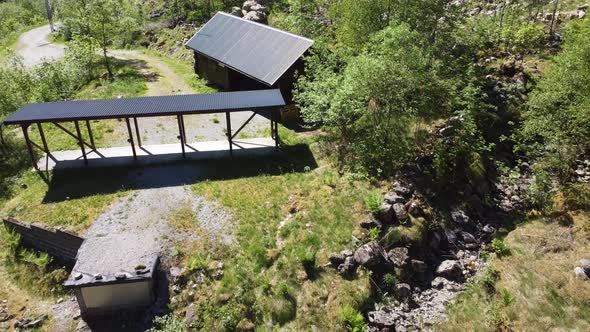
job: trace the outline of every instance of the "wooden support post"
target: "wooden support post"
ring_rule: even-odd
[[[275,146],[275,150],[278,151],[279,145],[279,139],[278,120],[278,114],[275,113],[277,112],[273,112],[274,124],[274,134]]]
[[[137,138],[137,142],[138,146],[142,147],[142,142],[141,140],[140,133],[138,125],[138,121],[136,117],[134,117],[134,124]]]
[[[137,156],[133,138],[133,136],[130,123],[129,118],[125,118],[126,122],[126,125],[128,130],[129,138],[128,142],[129,142],[132,148],[132,149],[134,160],[137,160]]]
[[[227,132],[227,136],[229,144],[230,155],[233,156],[233,147],[232,136],[231,123],[230,112],[226,112],[226,120]]]
[[[30,157],[33,167],[37,170],[39,170],[35,158],[32,145],[30,139],[28,135],[28,125],[22,124],[24,125],[21,125],[23,132],[28,151],[29,151]]]
[[[179,138],[181,142],[182,154],[183,158],[186,158],[185,147],[184,135],[182,126],[181,117],[180,115],[177,115],[177,119],[179,128],[179,134],[181,134],[177,137]]]
[[[78,138],[79,145],[81,149],[85,165],[88,165],[88,162],[84,146],[84,141],[83,141],[81,133],[80,128],[78,121],[74,121],[76,131]]]
[[[91,128],[90,121],[88,120],[86,120],[86,124],[88,135],[89,135],[90,143],[93,149],[96,150],[95,141],[94,143],[93,133]]]
[[[46,153],[48,157],[50,154],[48,146],[41,123],[37,123],[38,129],[42,142],[45,153]]]
[[[180,119],[182,127],[182,132],[183,138],[185,145],[187,142],[186,131],[184,119],[183,115],[180,115]]]

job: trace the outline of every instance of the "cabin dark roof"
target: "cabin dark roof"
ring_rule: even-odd
[[[312,40],[264,25],[237,17],[226,13],[219,12],[208,22],[187,42],[186,46],[243,74],[271,86],[313,45]]]
[[[3,122],[8,125],[15,124],[26,124],[42,122],[53,122],[83,120],[108,119],[131,117],[144,117],[174,115],[215,113],[228,111],[261,110],[284,106],[285,102],[279,89],[266,90],[229,92],[204,94],[146,97],[99,100],[66,101],[28,104],[9,116]]]

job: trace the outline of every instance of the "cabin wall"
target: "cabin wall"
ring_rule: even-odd
[[[202,78],[208,81],[212,85],[220,88],[224,90],[230,90],[229,72],[228,68],[227,68],[217,61],[195,52],[195,63],[194,68],[196,73]]]
[[[269,86],[230,68],[220,66],[217,61],[195,52],[195,71],[200,77],[205,79],[212,85],[227,91],[237,91],[258,90],[274,88],[280,89],[285,100],[289,104],[293,102],[293,95],[292,91],[296,82],[295,73],[302,73],[304,70],[304,62],[302,58],[296,61],[273,86]]]

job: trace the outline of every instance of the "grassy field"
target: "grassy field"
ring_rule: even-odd
[[[581,258],[587,258],[590,251],[590,214],[580,212],[573,214],[574,224],[571,228],[539,220],[534,220],[518,227],[507,235],[505,240],[512,252],[510,256],[492,259],[488,268],[449,309],[450,321],[439,328],[445,331],[590,331],[590,285],[586,282],[574,278],[573,270]]]
[[[142,53],[150,57],[155,59],[164,64],[174,71],[178,76],[182,78],[185,83],[193,89],[195,93],[203,94],[206,93],[214,93],[219,91],[205,84],[207,83],[196,74],[193,67],[193,60],[188,60],[173,58],[161,54],[156,51],[143,48]]]

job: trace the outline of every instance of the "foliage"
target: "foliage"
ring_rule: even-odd
[[[491,251],[496,253],[498,257],[502,257],[507,256],[511,254],[511,250],[503,240],[497,238],[492,240],[489,246],[489,248]]]
[[[154,326],[147,332],[185,332],[189,330],[186,324],[185,320],[177,317],[172,314],[167,315],[155,317],[153,322]]]
[[[537,90],[531,94],[527,110],[523,114],[524,122],[518,136],[519,142],[518,150],[526,153],[531,159],[540,161],[543,168],[557,175],[562,182],[570,179],[572,162],[580,155],[590,150],[590,97],[586,90],[590,83],[590,45],[586,42],[590,37],[590,20],[578,20],[569,24],[566,30],[565,41],[563,45],[564,51],[555,58],[555,62],[550,69],[539,81]]]
[[[383,286],[389,291],[394,291],[398,282],[398,279],[396,275],[392,273],[386,273],[383,277]]]
[[[134,1],[128,0],[121,1],[111,0],[94,0],[81,2],[76,0],[63,0],[58,3],[59,12],[62,19],[62,26],[60,33],[66,41],[81,36],[89,37],[102,51],[104,65],[111,80],[114,76],[106,49],[114,45],[119,47],[129,45],[136,39],[141,29],[143,19],[140,7]]]
[[[353,308],[349,306],[345,306],[342,310],[341,316],[341,320],[342,320],[347,331],[354,332],[361,332],[367,330],[367,324],[365,323],[363,315],[359,312]]]
[[[338,140],[339,160],[354,170],[367,172],[373,175],[387,175],[408,159],[412,152],[411,139],[409,133],[410,125],[414,119],[428,118],[440,103],[438,84],[431,62],[430,52],[423,48],[423,39],[421,34],[413,31],[405,23],[387,28],[371,37],[371,46],[361,55],[351,58],[341,71],[334,70],[338,65],[338,59],[333,56],[325,56],[321,50],[309,59],[308,70],[313,73],[306,78],[300,78],[295,98],[299,103],[304,119],[309,122],[320,122],[333,133],[333,137]],[[327,58],[327,65],[323,60]]]
[[[378,239],[381,233],[381,229],[376,227],[375,228],[371,228],[368,233],[369,240],[373,241]]]
[[[377,215],[379,213],[381,205],[383,201],[382,194],[378,191],[374,190],[369,193],[364,199],[365,206],[369,212],[371,212],[373,215]]]
[[[6,1],[0,2],[0,45],[4,45],[5,41],[15,34],[20,32],[29,27],[39,24],[45,20],[46,11],[45,13],[44,1],[38,0],[20,0],[18,1]]]
[[[202,253],[196,253],[192,255],[188,259],[187,263],[187,267],[190,272],[193,272],[201,270],[206,270],[207,268],[208,261],[209,259],[201,254]]]

